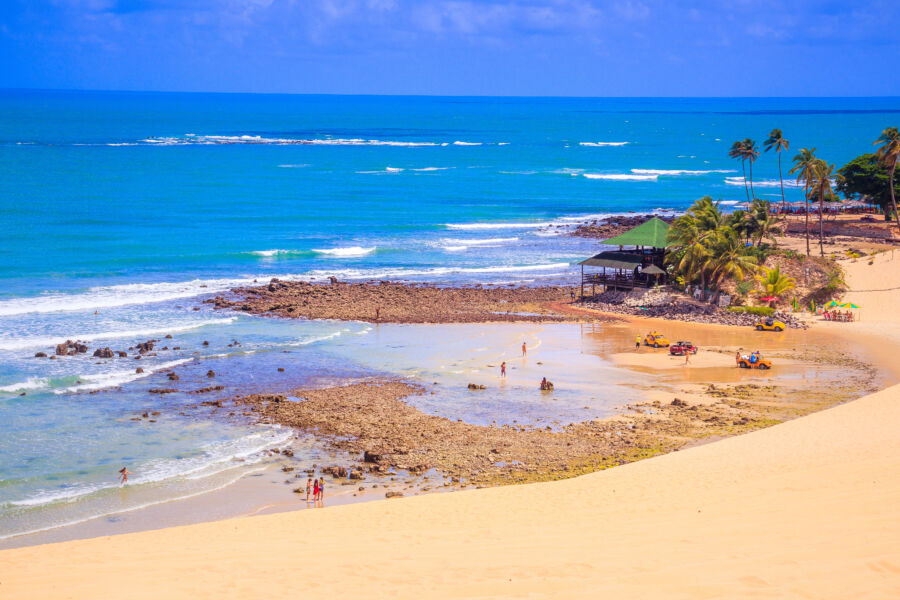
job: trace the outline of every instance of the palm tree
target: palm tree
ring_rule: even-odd
[[[756,159],[758,158],[759,154],[758,148],[755,141],[749,138],[746,138],[742,143],[744,157],[746,158],[749,163],[749,175],[750,191],[751,197],[755,199],[755,193],[753,189],[753,181],[752,166]]]
[[[778,156],[779,177],[781,189],[782,201],[782,210],[784,213],[786,206],[786,201],[784,191],[781,160],[781,154],[783,150],[789,150],[789,141],[784,138],[781,130],[776,128],[772,130],[768,137],[764,143],[765,152],[774,149]]]
[[[780,267],[776,265],[773,269],[762,267],[762,274],[756,276],[756,280],[760,286],[760,293],[765,297],[779,297],[786,292],[795,288],[796,282],[794,278],[780,272]]]
[[[815,163],[814,172],[813,188],[811,192],[818,196],[819,202],[819,229],[820,255],[824,257],[823,239],[824,237],[823,222],[824,212],[824,202],[826,198],[831,199],[835,196],[832,188],[831,181],[834,174],[834,164],[828,165],[824,160],[816,159]]]
[[[698,200],[680,217],[673,222],[668,233],[668,240],[671,244],[666,261],[674,265],[677,272],[681,273],[687,283],[700,279],[701,288],[706,289],[706,273],[704,265],[709,256],[706,243],[710,236],[720,227],[724,220],[724,216],[717,203],[707,196]]]
[[[789,172],[789,174],[797,173],[797,183],[803,181],[806,206],[806,238],[807,256],[810,256],[809,227],[809,209],[810,191],[811,185],[814,179],[816,160],[815,154],[816,148],[808,149],[803,147],[793,159],[795,165]]]
[[[771,216],[769,202],[761,199],[755,199],[751,205],[747,215],[751,223],[750,228],[754,243],[758,247],[764,238],[775,244],[775,235],[781,233],[781,229],[776,226],[776,220]]]
[[[747,197],[748,203],[750,200],[750,192],[747,186],[747,182],[745,162],[746,158],[743,141],[735,141],[729,151],[729,157],[736,159],[740,159],[742,163],[742,169]]]
[[[900,215],[898,211],[894,188],[894,178],[896,166],[900,155],[900,134],[897,127],[890,127],[884,129],[874,145],[880,145],[877,154],[880,161],[889,171],[888,183],[894,216],[897,223],[898,229],[900,229]]]
[[[736,231],[728,226],[722,226],[714,232],[708,241],[708,257],[704,266],[709,273],[710,282],[715,286],[716,298],[720,294],[722,283],[727,276],[742,282],[748,274],[753,274],[758,267],[756,257],[746,254],[744,242]]]

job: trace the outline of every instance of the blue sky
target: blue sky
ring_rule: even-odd
[[[380,94],[609,96],[799,96],[900,95],[900,1],[768,1],[692,2],[637,0],[0,0],[0,87],[196,91]]]

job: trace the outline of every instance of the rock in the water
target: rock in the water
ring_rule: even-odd
[[[347,477],[348,473],[346,467],[340,466],[330,466],[322,468],[322,473],[331,475],[336,478],[343,478]]]
[[[136,346],[137,351],[141,354],[145,354],[152,351],[154,347],[154,340],[148,340],[148,341],[141,343]]]
[[[380,454],[369,451],[364,451],[364,462],[369,463],[377,463],[381,461],[382,457]]]
[[[216,375],[214,371],[212,370],[208,370],[207,374],[206,374],[208,378],[214,378]]]
[[[174,337],[170,334],[168,334],[164,337],[167,339],[171,339]]]
[[[44,352],[38,352],[33,356],[36,358],[46,358],[47,356],[48,355]]]
[[[179,376],[174,372],[170,372],[167,376],[169,380],[176,381],[174,380],[179,380]]]
[[[209,346],[209,342],[207,341],[203,341],[202,345],[205,346]]]
[[[116,354],[121,358],[126,358],[128,355],[126,351],[116,351]]]
[[[389,491],[385,493],[385,497],[389,499],[390,498],[394,498],[403,497],[403,493],[398,491]]]
[[[112,358],[115,356],[112,350],[108,347],[102,349],[98,349],[93,353],[93,357],[102,358]]]
[[[56,355],[63,356],[68,354],[68,345],[72,342],[68,341],[67,342],[58,344],[55,350]]]

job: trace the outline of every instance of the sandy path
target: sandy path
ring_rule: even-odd
[[[459,598],[538,597],[692,598],[900,598],[900,385],[853,402],[750,434],[565,481],[460,492],[241,519],[0,552],[0,596],[4,598],[228,598],[303,597],[310,592],[335,597]],[[886,336],[898,326],[891,307],[900,306],[900,290],[855,300],[868,308],[867,330],[877,334],[875,316],[891,320],[880,328]],[[858,263],[849,267],[851,289],[861,289],[867,275]],[[876,279],[898,282],[900,259]],[[886,354],[896,350],[896,343],[885,344]]]

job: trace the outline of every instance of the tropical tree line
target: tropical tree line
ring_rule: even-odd
[[[682,278],[686,285],[698,285],[703,289],[713,289],[717,299],[724,283],[730,279],[740,282],[760,275],[759,250],[765,239],[774,243],[774,236],[780,231],[769,210],[769,202],[754,198],[748,209],[725,213],[711,197],[705,196],[694,203],[684,214],[673,222],[668,234],[669,247],[666,258],[677,276]],[[783,278],[778,271],[776,284]]]
[[[837,201],[836,190],[842,193],[848,198],[865,198],[879,204],[884,210],[886,220],[891,220],[892,214],[900,230],[896,198],[898,187],[895,176],[897,163],[900,156],[900,133],[896,127],[885,128],[874,144],[879,147],[875,153],[858,157],[837,171],[834,165],[816,156],[817,148],[801,148],[792,160],[793,165],[788,174],[796,176],[796,181],[803,187],[806,206],[805,221],[806,253],[810,256],[810,203],[818,201],[819,239],[820,254],[824,257],[824,202]],[[753,189],[753,164],[760,155],[756,142],[748,138],[733,143],[729,151],[729,156],[741,162],[748,202],[757,200]],[[773,129],[763,144],[765,153],[773,149],[778,157],[778,168],[783,210],[786,206],[781,154],[791,146],[780,129]]]

